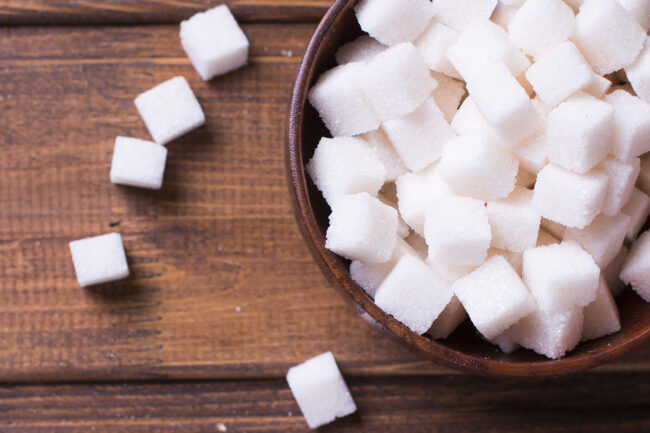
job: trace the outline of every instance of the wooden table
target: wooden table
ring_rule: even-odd
[[[251,41],[250,66],[204,84],[193,70],[179,44],[178,22],[217,2],[205,0],[1,0],[0,11],[0,287],[0,432],[183,432],[306,431],[306,426],[283,378],[288,367],[326,350],[334,351],[360,411],[322,431],[369,432],[635,432],[650,431],[650,345],[616,362],[570,378],[545,380],[497,380],[460,375],[423,361],[373,331],[351,312],[323,278],[306,249],[293,218],[285,182],[283,151],[285,119],[291,86],[302,53],[330,0],[233,0],[229,3]],[[187,77],[204,109],[208,125],[170,144],[164,188],[159,192],[114,186],[107,180],[115,135],[149,138],[132,102],[135,95],[177,74]],[[70,240],[117,230],[123,235],[132,273],[128,280],[92,289],[81,289],[76,283],[67,245]]]

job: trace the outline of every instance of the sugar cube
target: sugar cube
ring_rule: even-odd
[[[377,157],[384,166],[386,173],[386,181],[390,182],[394,181],[400,176],[408,171],[406,167],[399,157],[395,149],[392,144],[381,129],[377,129],[358,136],[368,144],[370,148],[374,150]]]
[[[500,142],[501,140],[492,127],[487,121],[476,105],[471,96],[467,96],[454,116],[451,125],[452,130],[458,135],[486,135],[492,142]]]
[[[292,393],[298,404],[309,427],[313,429],[331,422],[337,418],[343,417],[356,412],[357,408],[331,352],[326,352],[289,369],[286,378]]]
[[[440,162],[440,176],[456,194],[467,196],[485,201],[495,200],[508,196],[514,188],[519,164],[517,158],[507,151],[484,136],[476,135],[468,135],[454,138],[445,143]]]
[[[605,99],[614,109],[614,117],[612,137],[612,154],[621,161],[629,161],[636,157],[650,151],[650,141],[648,138],[650,135],[650,103],[643,101],[623,90],[616,90],[605,97]]]
[[[163,146],[152,142],[126,137],[116,137],[111,167],[110,178],[113,183],[152,189],[160,189],[162,184],[167,154],[167,149]]]
[[[513,340],[510,336],[507,331],[489,341],[492,343],[498,345],[500,350],[505,353],[508,354],[512,353],[520,348],[521,346]]]
[[[433,339],[442,339],[446,338],[464,321],[467,316],[466,311],[456,296],[454,295],[441,313],[434,321],[432,325],[426,334]]]
[[[164,82],[136,97],[134,102],[146,126],[154,141],[159,144],[165,144],[205,124],[205,116],[185,77],[178,76]]]
[[[560,241],[546,231],[542,229],[540,229],[537,241],[536,246],[540,247],[541,246],[546,246],[560,243]],[[523,258],[522,256],[522,260],[523,262]]]
[[[497,0],[437,0],[434,4],[436,12],[435,16],[436,20],[459,31],[463,31],[474,22],[478,20],[485,20],[489,19],[497,4]]]
[[[546,146],[546,134],[539,134],[526,139],[513,148],[512,152],[516,155],[519,160],[520,168],[522,167],[534,175],[538,173],[547,165],[548,161]]]
[[[433,17],[435,10],[430,0],[361,0],[355,7],[356,16],[361,28],[384,45],[395,45],[402,42],[412,41],[423,32]]]
[[[585,59],[573,43],[568,41],[558,45],[551,49],[538,59],[528,70],[525,75],[537,94],[547,106],[553,107],[576,92],[592,84],[597,77]]]
[[[491,20],[502,28],[507,31],[509,22],[517,11],[519,6],[510,5],[503,2],[499,1],[491,17]]]
[[[619,331],[621,329],[619,316],[617,307],[605,280],[601,277],[599,286],[595,300],[586,306],[583,311],[584,320],[581,338],[581,342],[599,338]]]
[[[333,137],[355,135],[376,129],[380,123],[379,119],[367,97],[362,90],[361,85],[365,72],[365,65],[360,62],[354,62],[336,67],[322,74],[309,92],[309,100],[311,104],[317,111]]]
[[[616,256],[623,245],[630,221],[630,217],[624,214],[620,214],[613,216],[608,216],[601,214],[596,217],[591,224],[583,229],[567,228],[563,239],[574,241],[579,244],[582,248],[592,256],[597,265],[601,268],[605,268]]]
[[[121,235],[117,233],[111,233],[69,242],[69,246],[76,275],[79,284],[83,287],[119,280],[129,276],[129,270],[123,244]]]
[[[536,246],[540,224],[541,217],[533,205],[533,191],[518,186],[508,197],[495,201],[487,202],[487,213],[492,235],[491,245],[497,248],[515,252],[522,252]]]
[[[647,194],[650,194],[650,153],[645,155],[641,159],[640,171],[639,176],[637,180],[637,187],[641,190]]]
[[[650,36],[646,40],[643,50],[633,64],[625,68],[626,76],[638,97],[646,102],[650,102]]]
[[[633,191],[635,183],[640,171],[640,160],[637,158],[632,159],[629,163],[625,163],[613,158],[607,158],[597,167],[608,175],[609,181],[603,212],[605,215],[612,216],[618,214],[622,208],[629,200]]]
[[[411,255],[405,255],[399,261],[377,290],[375,300],[376,305],[416,333],[423,334],[430,328],[433,322],[440,314],[450,301],[453,294],[450,284],[445,281],[420,259]]]
[[[605,280],[612,296],[617,297],[626,288],[626,284],[620,279],[620,274],[630,249],[625,246],[623,246],[617,255],[606,268],[602,270],[602,276]]]
[[[575,242],[569,241],[563,241],[562,243],[539,247],[528,250],[523,254],[523,279],[536,301],[540,309],[555,313],[565,311],[577,306],[585,306],[595,299],[600,271],[593,258]]]
[[[428,98],[414,111],[408,114],[396,117],[383,123],[382,128],[393,145],[397,153],[407,168],[413,171],[419,171],[438,159],[442,151],[443,144],[454,136],[452,131],[444,116],[432,98]]]
[[[613,83],[608,79],[599,75],[594,74],[594,78],[588,85],[583,88],[583,91],[599,99],[603,98],[610,89]]]
[[[431,95],[448,123],[452,121],[459,108],[461,101],[465,95],[466,91],[464,83],[456,80],[440,73],[432,72],[432,76],[436,79],[438,85]]]
[[[446,55],[447,49],[456,42],[460,33],[456,30],[434,20],[430,24],[414,43],[420,52],[428,66],[431,70],[447,75],[447,76],[460,79],[460,76],[448,59]]]
[[[572,10],[561,0],[527,0],[516,12],[509,22],[508,31],[510,38],[525,54],[538,58],[555,46],[565,41],[573,34],[575,27],[575,16]]]
[[[618,0],[621,4],[628,12],[632,16],[636,19],[639,24],[646,32],[650,31],[650,3],[646,0]]]
[[[370,263],[381,263],[389,260],[397,241],[397,211],[391,207],[384,204],[376,198],[364,193],[341,196],[333,203],[327,232],[326,247],[331,251],[352,260],[358,260]]]
[[[382,122],[394,117],[410,113],[422,104],[436,87],[438,83],[430,75],[428,67],[418,50],[409,42],[393,46],[378,54],[368,62],[362,84],[367,97]]]
[[[621,5],[618,0],[585,0],[582,5],[576,17],[576,27],[573,40],[597,73],[605,75],[628,66],[634,62],[642,48],[644,41],[647,37],[645,32],[638,23]]]
[[[490,259],[495,256],[501,256],[507,260],[508,262],[517,273],[520,276],[522,272],[523,262],[523,254],[518,252],[514,252],[497,248],[492,247],[488,249],[487,258]]]
[[[555,238],[561,240],[563,239],[566,228],[565,226],[556,222],[543,218],[542,219],[541,224],[541,229],[545,230]]]
[[[203,80],[207,81],[217,75],[221,75],[246,65],[248,57],[249,47],[248,40],[231,13],[227,5],[221,5],[200,13],[197,13],[188,20],[182,21],[180,25],[180,36],[181,44],[192,64]]]
[[[610,104],[596,99],[589,95],[581,93],[572,97],[551,111],[548,120],[548,128],[546,134],[546,150],[549,161],[566,169],[582,174],[589,171],[604,159],[611,149],[611,137],[614,118],[614,109]]]
[[[637,188],[634,188],[630,198],[626,204],[622,209],[622,213],[623,213],[631,217],[631,219],[626,237],[627,240],[632,241],[636,238],[639,232],[646,222],[650,214],[650,196],[649,196]]]
[[[512,325],[535,310],[536,306],[531,295],[519,276],[506,259],[500,256],[495,256],[490,259],[474,272],[456,281],[452,287],[455,294],[463,305],[468,314],[471,321],[482,335],[488,339],[495,338]]]
[[[463,197],[448,197],[440,200],[428,209],[425,219],[425,239],[429,248],[429,260],[451,265],[465,266],[480,265],[485,261],[487,252],[490,245],[491,235],[486,208],[482,202],[474,199]]]
[[[630,284],[635,291],[647,302],[650,302],[650,231],[645,231],[632,245],[621,272],[621,278],[626,284]]]
[[[386,49],[387,47],[368,35],[362,35],[356,39],[342,45],[337,51],[335,55],[336,60],[339,65],[355,62],[362,62],[367,61]]]

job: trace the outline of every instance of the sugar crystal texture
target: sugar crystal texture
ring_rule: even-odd
[[[633,243],[629,253],[624,264],[621,274],[622,281],[631,286],[646,302],[650,302],[650,231],[646,231]]]
[[[641,164],[640,171],[637,183],[638,188],[647,194],[650,194],[650,153],[643,156],[641,160]]]
[[[637,21],[646,32],[650,31],[650,2],[647,0],[618,0],[621,4]]]
[[[614,116],[612,140],[612,154],[621,161],[629,161],[638,156],[650,151],[650,107],[650,103],[644,101],[634,96],[623,90],[616,90],[605,97],[605,99],[614,109]]]
[[[156,143],[165,144],[197,128],[205,123],[205,116],[186,79],[179,76],[166,81],[136,97],[134,102],[149,132]]]
[[[601,269],[606,267],[616,256],[622,247],[628,228],[631,218],[623,213],[614,216],[598,215],[591,224],[583,229],[567,228],[564,236],[564,240],[571,240],[576,242],[587,252],[591,255],[596,263]]]
[[[181,22],[180,27],[180,37],[181,43],[192,64],[203,80],[209,80],[217,75],[221,75],[246,65],[249,51],[249,44],[248,40],[226,5],[221,5],[206,11],[196,14],[189,19]]]
[[[541,219],[540,215],[533,205],[533,191],[518,186],[508,197],[495,201],[487,202],[487,212],[492,234],[491,246],[498,248],[516,252],[522,252],[536,246]]]
[[[464,30],[473,23],[478,20],[485,20],[489,19],[497,4],[497,0],[435,0],[434,5],[436,10],[435,19],[440,22],[448,26],[460,31]]]
[[[631,197],[634,187],[636,181],[640,171],[640,160],[637,158],[632,159],[629,163],[625,163],[613,158],[607,158],[597,167],[608,175],[609,181],[603,212],[605,215],[612,216],[618,214]]]
[[[619,331],[621,328],[618,310],[615,302],[605,280],[601,277],[599,286],[595,300],[586,306],[583,311],[584,320],[581,338],[581,341],[586,341],[602,337]]]
[[[642,48],[647,35],[638,23],[621,5],[618,0],[585,0],[576,17],[576,28],[572,39],[597,73],[603,75],[616,71],[630,65],[634,62]]]
[[[337,51],[335,55],[338,64],[341,65],[354,62],[362,62],[367,61],[386,49],[387,47],[368,35],[362,35],[356,39],[342,45]]]
[[[456,296],[454,295],[441,313],[434,321],[432,325],[426,334],[434,339],[442,339],[446,338],[464,321],[467,316],[465,309]]]
[[[434,20],[418,38],[414,43],[420,52],[428,66],[432,70],[446,75],[451,77],[460,79],[460,76],[448,59],[446,55],[447,49],[456,42],[460,33],[456,30]]]
[[[435,12],[433,5],[429,0],[361,0],[355,7],[356,17],[362,29],[384,45],[395,45],[402,42],[412,41],[423,32],[431,20]]]
[[[357,408],[331,352],[326,352],[289,369],[286,378],[292,393],[298,404],[309,427],[313,429],[331,422],[337,418],[343,417],[356,412]]]
[[[152,189],[160,189],[162,185],[167,155],[167,150],[164,146],[148,141],[125,137],[117,137],[115,141],[114,151],[111,165],[110,178],[112,183]]]
[[[432,72],[432,76],[436,79],[438,85],[432,93],[432,96],[436,104],[439,108],[447,122],[451,122],[457,112],[462,100],[466,93],[465,86],[463,82],[454,79],[440,73]]]
[[[632,241],[636,238],[639,232],[646,222],[650,214],[650,197],[642,191],[637,188],[634,188],[630,198],[627,203],[622,209],[622,213],[623,213],[631,217],[628,230],[626,237],[627,240]]]
[[[425,333],[451,300],[453,293],[450,285],[420,259],[411,255],[404,255],[376,291],[375,302],[377,306],[413,331],[419,334]]]
[[[623,246],[617,255],[607,267],[602,270],[602,277],[604,278],[611,293],[614,297],[618,296],[626,288],[626,284],[620,279],[620,274],[628,254],[629,254],[629,249],[625,246]]]
[[[361,135],[357,137],[362,139],[368,144],[370,148],[374,150],[377,157],[384,166],[386,173],[386,181],[394,181],[400,176],[408,171],[406,167],[399,157],[394,147],[383,131],[380,128]]]
[[[455,294],[463,305],[472,322],[483,336],[488,339],[495,338],[512,325],[535,310],[536,306],[531,295],[519,276],[506,259],[500,256],[495,256],[490,259],[474,272],[456,281],[452,287]]]
[[[129,270],[123,244],[121,235],[117,233],[110,233],[108,234],[76,240],[69,243],[71,253],[74,267],[78,282],[83,287],[119,280],[125,278],[129,275]]]

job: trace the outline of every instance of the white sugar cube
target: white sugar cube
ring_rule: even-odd
[[[632,159],[629,163],[625,163],[613,158],[607,158],[597,167],[608,175],[609,181],[603,212],[605,215],[612,216],[618,214],[622,208],[629,200],[633,191],[635,183],[640,171],[640,160],[637,158]]]
[[[626,237],[627,240],[632,241],[636,238],[639,232],[646,222],[650,214],[650,196],[649,196],[637,188],[634,188],[630,198],[626,204],[622,209],[622,213],[623,213],[631,217],[631,219]]]
[[[377,55],[368,62],[366,71],[362,83],[366,95],[371,104],[381,121],[389,120],[394,117],[410,113],[422,104],[430,95],[437,85],[436,81],[430,76],[429,69],[418,50],[409,42],[393,46]]]
[[[420,259],[410,255],[404,255],[376,291],[375,303],[384,311],[418,334],[424,334],[431,326],[433,322],[441,313],[450,301],[453,294],[450,284],[445,281]]]
[[[362,139],[368,144],[370,148],[374,150],[377,157],[383,165],[386,171],[386,181],[394,181],[400,176],[408,171],[408,170],[401,160],[392,144],[381,129],[377,129],[361,135],[357,137]]]
[[[511,150],[519,160],[520,167],[522,167],[535,175],[538,173],[547,165],[548,161],[546,149],[546,134],[541,134],[530,137],[526,139]]]
[[[517,6],[506,4],[501,1],[499,1],[490,19],[496,24],[502,28],[507,31],[509,22],[517,11],[519,7]]]
[[[331,251],[352,260],[358,260],[369,263],[380,263],[388,261],[391,256],[398,238],[397,233],[398,220],[397,211],[391,207],[384,204],[376,198],[364,193],[341,196],[332,204],[332,212],[329,217],[329,224],[325,246]]]
[[[78,282],[83,287],[119,280],[125,278],[129,275],[129,270],[123,245],[121,235],[117,233],[110,233],[108,234],[76,240],[69,243],[71,253],[74,267]]]
[[[593,258],[576,243],[569,241],[563,241],[562,243],[534,248],[523,253],[523,279],[536,301],[540,309],[550,312],[562,312],[578,306],[585,306],[595,299],[600,271]]]
[[[599,75],[594,74],[594,78],[588,85],[583,88],[583,91],[599,99],[603,98],[610,89],[613,83],[608,79]]]
[[[386,49],[387,47],[368,35],[362,35],[356,39],[342,45],[337,51],[335,55],[336,60],[339,65],[355,62],[362,62],[367,61]]]
[[[495,256],[490,259],[477,270],[455,282],[452,287],[455,294],[463,305],[472,322],[483,336],[488,339],[495,338],[512,325],[535,310],[536,306],[531,295],[519,276],[506,259],[500,256]]]
[[[491,235],[486,208],[481,201],[463,197],[448,197],[440,200],[428,209],[425,219],[425,238],[429,247],[429,261],[438,262],[451,265],[464,266],[481,265],[485,260],[491,239]]]
[[[561,242],[552,235],[546,231],[542,229],[540,229],[537,241],[536,246],[540,247],[541,246],[546,246],[560,243]],[[523,258],[522,256],[522,260],[523,262]]]
[[[510,38],[525,54],[538,58],[555,46],[565,41],[573,34],[575,27],[575,16],[572,10],[561,0],[527,0],[518,10],[509,22],[508,31]]]
[[[510,336],[507,331],[489,341],[493,344],[498,345],[500,350],[505,353],[508,354],[512,353],[520,348],[521,346],[513,340]]]
[[[650,31],[650,3],[646,0],[618,0],[621,4],[637,21],[646,32]]]
[[[550,220],[542,218],[541,224],[541,229],[545,230],[555,238],[561,240],[563,239],[566,230],[566,226]]]
[[[582,334],[583,316],[581,308],[574,308],[568,311],[557,313],[551,313],[537,310],[514,325],[508,331],[508,335],[516,342],[522,346],[552,359],[560,358],[568,351],[574,348],[579,342]]]
[[[452,284],[459,279],[469,274],[478,268],[478,265],[470,266],[463,266],[451,265],[427,258],[426,263],[440,275],[444,279],[451,284]]]
[[[445,143],[440,163],[440,176],[450,187],[457,194],[487,201],[494,200],[505,197],[514,189],[519,164],[517,158],[507,151],[484,136],[472,135],[457,137]]]
[[[500,142],[501,140],[492,127],[487,121],[476,105],[471,96],[467,96],[454,116],[451,125],[452,130],[458,135],[484,135],[494,142]]]
[[[356,16],[362,29],[384,45],[392,45],[413,40],[424,31],[435,13],[434,7],[429,0],[361,0],[355,7]]]
[[[630,284],[635,291],[647,302],[650,302],[650,231],[646,231],[633,243],[625,262],[621,274],[621,278],[626,284]]]
[[[515,185],[520,187],[532,189],[536,180],[536,175],[523,168],[521,163],[519,169],[517,176]]]
[[[384,183],[387,177],[386,171],[376,152],[364,141],[357,138],[347,137],[327,138],[323,137],[320,141],[311,160],[306,164],[306,170],[326,200],[330,204],[342,195],[365,192],[375,196]]]
[[[537,94],[547,106],[553,107],[576,92],[592,84],[597,77],[585,59],[573,43],[568,41],[558,45],[551,49],[538,59],[528,70],[525,75]]]
[[[396,117],[383,123],[382,127],[403,163],[412,171],[419,171],[438,159],[442,151],[443,144],[454,136],[452,131],[443,114],[435,103],[432,98],[428,98],[414,111],[408,114]]]
[[[159,144],[165,144],[199,127],[205,123],[205,116],[186,79],[179,76],[164,82],[136,97],[134,102],[146,126],[154,141]]]
[[[487,202],[487,212],[492,235],[491,246],[515,252],[522,252],[536,246],[541,219],[540,215],[533,205],[533,191],[518,187],[508,197],[495,201]]]
[[[192,64],[203,80],[208,80],[217,75],[221,75],[246,65],[248,57],[249,47],[248,40],[226,5],[221,5],[206,11],[196,14],[189,19],[181,22],[180,27],[180,37],[181,43]]]
[[[440,314],[434,321],[431,327],[426,333],[429,336],[434,339],[442,339],[446,338],[463,322],[467,316],[466,311],[456,296],[452,296],[451,300]]]
[[[152,189],[160,189],[162,185],[167,155],[167,149],[163,146],[152,142],[126,137],[117,137],[115,141],[114,151],[111,165],[110,178],[112,183]]]
[[[638,23],[621,5],[618,0],[585,0],[576,17],[576,28],[572,39],[590,63],[596,72],[602,75],[610,73],[628,66],[634,62],[642,48],[644,41],[647,37],[645,32]]]
[[[478,20],[485,20],[489,19],[497,4],[497,0],[438,0],[433,3],[436,10],[435,19],[440,22],[448,26],[460,31],[464,30],[473,23]]]
[[[626,288],[626,284],[619,278],[626,259],[629,253],[629,249],[625,246],[623,246],[617,255],[606,268],[602,270],[602,276],[605,280],[612,296],[617,297]]]
[[[461,102],[466,93],[466,91],[464,83],[449,77],[443,74],[433,72],[432,75],[438,83],[438,85],[431,95],[442,113],[447,122],[451,122],[457,112]]]
[[[584,320],[581,338],[581,341],[586,341],[598,338],[617,332],[621,329],[619,316],[617,307],[605,280],[601,277],[599,286],[595,300],[586,306],[583,311]]]
[[[357,61],[336,67],[322,74],[309,92],[309,101],[316,110],[333,137],[355,135],[376,129],[380,123],[379,119],[362,89],[361,85],[365,72],[365,64]]]
[[[456,42],[460,33],[456,30],[434,20],[430,24],[414,43],[420,52],[428,66],[431,70],[448,75],[448,76],[460,79],[461,77],[449,61],[446,55],[447,49]]]
[[[570,98],[550,112],[548,120],[548,128],[546,134],[546,150],[549,161],[564,168],[581,174],[589,171],[604,159],[611,149],[611,137],[614,120],[614,109],[610,104],[596,99],[589,95],[581,93]]]
[[[601,268],[605,268],[616,256],[623,245],[630,221],[630,217],[624,214],[620,214],[613,216],[607,216],[602,214],[597,216],[591,224],[583,229],[567,228],[564,236],[564,240],[571,240],[576,242],[587,252],[593,257],[597,265]]]
[[[583,228],[592,222],[596,215],[602,211],[607,192],[609,178],[604,172],[594,169],[584,174],[577,174],[549,163],[538,175],[534,190],[534,204],[543,217],[566,226],[578,228]]]
[[[292,393],[298,404],[309,427],[313,429],[331,422],[338,418],[343,417],[356,412],[357,408],[331,352],[326,352],[289,369],[286,378]]]
[[[637,187],[641,190],[647,194],[650,194],[650,153],[645,155],[641,159],[641,163],[639,176],[637,180]]]
[[[612,154],[621,161],[629,161],[636,157],[650,151],[650,141],[648,138],[650,135],[650,103],[643,101],[623,90],[616,90],[605,97],[605,99],[614,109],[614,118],[612,138]]]
[[[519,276],[522,272],[523,262],[523,254],[518,252],[514,252],[497,248],[492,247],[488,249],[487,258],[490,259],[495,256],[501,256],[507,260]]]
[[[637,96],[646,102],[650,103],[650,36],[646,40],[643,50],[633,64],[625,68],[626,76],[634,90]]]

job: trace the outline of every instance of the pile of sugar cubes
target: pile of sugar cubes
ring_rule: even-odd
[[[322,137],[305,169],[331,208],[325,247],[350,260],[350,275],[382,309],[413,331],[436,339],[447,338],[467,316],[483,338],[509,353],[522,346],[556,360],[580,343],[619,331],[620,323],[615,298],[628,285],[645,300],[650,302],[650,231],[639,235],[650,212],[650,1],[638,0],[360,0],[354,8],[360,27],[366,34],[340,47],[336,54],[337,66],[321,75],[311,89],[308,98],[333,137]]]

